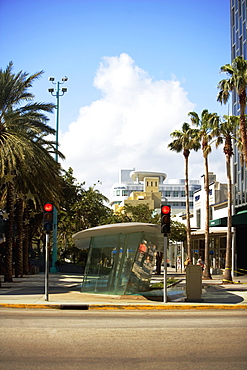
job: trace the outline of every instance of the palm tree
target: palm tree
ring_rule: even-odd
[[[10,173],[14,175],[14,187],[12,181],[5,181],[7,190],[7,211],[9,215],[8,223],[7,242],[6,268],[5,281],[12,281],[12,259],[13,237],[13,221],[12,223],[14,208],[13,206],[16,193],[25,193],[30,192],[36,196],[37,205],[41,205],[48,197],[58,199],[58,178],[60,171],[60,165],[53,159],[51,155],[56,150],[55,143],[50,141],[45,140],[43,135],[53,134],[56,132],[46,124],[48,120],[44,113],[53,111],[55,105],[31,102],[34,97],[28,90],[32,84],[42,73],[42,71],[30,76],[25,72],[20,72],[16,75],[12,73],[12,68],[13,64],[10,62],[5,71],[0,70],[0,177],[6,180]],[[21,250],[19,254],[21,259]]]
[[[211,279],[210,267],[210,263],[209,244],[210,243],[209,236],[209,181],[208,160],[208,156],[211,151],[211,147],[210,142],[213,136],[211,132],[212,130],[212,126],[217,122],[219,118],[216,113],[209,113],[206,109],[201,112],[201,117],[195,112],[189,112],[189,115],[193,124],[199,129],[198,134],[198,138],[200,139],[202,148],[204,163],[204,176],[205,174],[204,183],[204,188],[206,197],[205,204],[205,262],[205,266],[204,270],[203,275],[205,279]]]
[[[238,56],[233,60],[231,65],[227,64],[221,67],[221,72],[225,72],[229,75],[229,79],[224,79],[219,82],[218,87],[220,90],[217,97],[217,101],[226,104],[229,98],[231,92],[235,91],[239,98],[240,112],[240,133],[243,146],[243,155],[246,166],[247,166],[247,142],[246,121],[245,117],[246,101],[247,75],[247,61],[240,56]]]
[[[178,153],[183,152],[185,163],[185,183],[186,205],[186,211],[187,233],[187,244],[188,256],[191,260],[192,257],[191,252],[191,234],[190,221],[189,198],[188,173],[188,161],[191,149],[197,151],[200,147],[200,143],[197,138],[198,138],[199,131],[190,127],[189,123],[184,122],[182,126],[182,131],[176,130],[169,135],[175,140],[168,144],[169,149],[175,151]]]
[[[232,262],[232,206],[232,186],[231,163],[231,159],[233,152],[232,140],[238,141],[235,135],[237,127],[239,126],[239,117],[235,116],[229,116],[225,115],[222,122],[218,121],[213,129],[212,133],[217,137],[216,142],[216,147],[217,147],[224,142],[223,152],[225,153],[226,159],[227,186],[228,190],[228,205],[227,228],[227,236],[226,253],[226,257],[225,268],[223,278],[223,283],[227,283],[232,282],[231,270]]]

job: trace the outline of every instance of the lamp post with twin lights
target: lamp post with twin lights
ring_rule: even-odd
[[[49,88],[48,90],[51,94],[51,95],[56,97],[56,136],[55,140],[56,142],[56,148],[58,151],[58,141],[59,119],[59,100],[60,96],[62,96],[67,92],[67,88],[65,87],[60,88],[60,84],[61,85],[69,79],[66,76],[62,78],[62,82],[58,81],[56,82],[54,77],[49,77],[49,81],[56,85],[56,89],[54,88]],[[56,266],[55,264],[57,260],[57,210],[54,206],[53,215],[54,224],[53,231],[53,238],[52,259],[52,264],[50,272],[54,273],[57,272]],[[55,159],[57,163],[58,161],[58,154],[56,151],[55,155]]]

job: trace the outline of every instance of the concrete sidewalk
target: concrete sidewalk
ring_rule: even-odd
[[[178,309],[247,309],[247,276],[234,277],[234,284],[222,285],[222,276],[214,275],[212,280],[202,280],[202,297],[203,302],[185,302],[186,295],[185,290],[185,275],[168,267],[168,277],[175,276],[181,281],[174,287],[168,288],[168,303],[163,303],[163,290],[158,290],[141,295],[115,296],[111,295],[80,293],[80,285],[82,281],[82,276],[78,274],[65,274],[61,273],[53,274],[49,274],[49,290],[48,301],[45,300],[45,274],[28,275],[22,278],[13,278],[13,282],[9,283],[3,283],[3,277],[1,276],[2,284],[0,288],[0,307],[31,308],[81,309],[82,310],[95,309],[99,310],[106,309],[122,309],[135,310],[139,309],[144,310],[157,309],[161,310]],[[163,277],[154,275],[151,281],[163,281]]]

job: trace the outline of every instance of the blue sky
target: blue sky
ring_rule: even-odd
[[[218,82],[222,77],[219,72],[220,66],[230,62],[229,0],[223,0],[66,0],[35,1],[27,0],[0,0],[1,21],[0,26],[1,68],[5,68],[9,62],[13,60],[15,73],[21,70],[31,73],[44,70],[42,78],[35,82],[33,89],[37,101],[56,102],[46,90],[52,85],[48,80],[49,75],[59,80],[66,75],[69,79],[66,85],[68,91],[60,100],[60,126],[59,139],[62,151],[66,156],[66,161],[62,164],[64,168],[71,166],[79,182],[86,181],[86,186],[90,186],[98,180],[102,182],[100,190],[108,197],[110,185],[118,180],[119,168],[132,168],[165,172],[170,179],[183,177],[183,158],[181,154],[169,152],[166,146],[170,140],[170,132],[180,127],[184,121],[188,121],[187,114],[192,109],[199,113],[205,108],[221,115],[227,113],[229,107],[220,105],[216,100]],[[210,170],[217,172],[220,181],[224,181],[225,164],[221,148],[211,154]],[[202,153],[191,153],[190,177],[198,180],[203,173]],[[55,115],[51,115],[50,125],[55,126]]]

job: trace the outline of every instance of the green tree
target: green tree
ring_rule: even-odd
[[[188,173],[188,166],[190,151],[193,150],[197,151],[200,147],[200,143],[198,140],[198,130],[191,128],[188,123],[184,122],[182,126],[182,131],[176,130],[169,135],[174,139],[168,146],[169,149],[177,152],[178,153],[183,152],[184,159],[185,163],[185,183],[186,205],[186,212],[187,234],[187,248],[188,256],[191,260],[192,257],[191,252],[191,233],[190,220],[189,197],[189,187],[188,182],[189,178]]]
[[[123,213],[127,219],[125,220],[128,222],[136,222],[151,223],[156,224],[160,222],[160,216],[153,211],[155,210],[150,209],[148,205],[149,204],[141,204],[134,206],[130,204],[125,204],[123,208]]]
[[[74,247],[72,236],[73,234],[81,230],[86,229],[108,223],[112,223],[117,219],[113,217],[113,212],[107,205],[108,199],[95,188],[95,185],[86,190],[85,187],[85,183],[78,183],[76,178],[73,175],[73,169],[69,167],[68,171],[64,171],[63,180],[63,198],[58,215],[58,231],[59,245],[62,253],[65,257],[66,251],[72,251]]]
[[[244,160],[247,167],[247,143],[246,120],[245,116],[246,102],[247,74],[247,61],[240,56],[238,56],[233,60],[231,65],[227,64],[221,67],[221,72],[225,72],[229,77],[228,79],[224,79],[219,82],[218,87],[220,90],[217,97],[217,100],[222,103],[226,104],[229,99],[230,93],[235,91],[238,96],[239,100],[240,110],[240,133],[243,146],[243,152]]]
[[[210,259],[209,242],[210,244],[209,235],[209,181],[208,160],[208,156],[211,151],[211,141],[213,137],[212,132],[212,127],[216,125],[219,119],[218,115],[215,113],[209,113],[206,109],[201,112],[201,117],[195,112],[190,112],[189,115],[193,124],[198,128],[198,138],[201,142],[201,146],[203,154],[204,166],[204,176],[205,174],[204,183],[204,189],[206,197],[205,206],[205,266],[204,270],[203,275],[205,279],[211,279],[210,266]]]
[[[217,148],[220,144],[224,144],[223,151],[225,155],[226,161],[227,184],[228,192],[228,205],[227,228],[227,236],[226,253],[226,257],[225,268],[223,278],[223,283],[228,283],[232,281],[231,269],[232,263],[232,207],[232,177],[231,160],[233,153],[232,139],[233,140],[237,141],[236,134],[237,127],[239,126],[239,117],[235,116],[229,116],[225,115],[223,121],[217,121],[218,124],[214,126],[213,131],[214,136],[216,136],[216,146]]]

